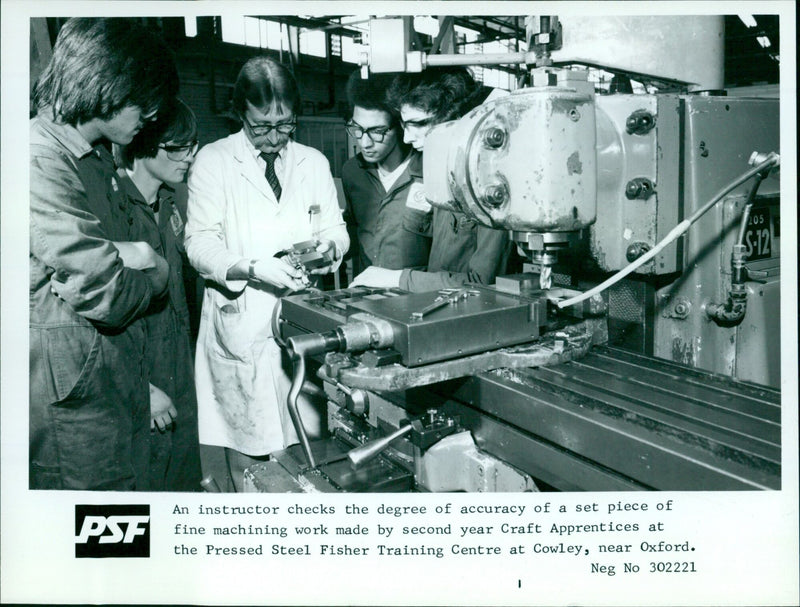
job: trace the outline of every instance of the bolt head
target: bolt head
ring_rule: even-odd
[[[506,202],[508,195],[505,186],[501,184],[495,184],[487,187],[484,191],[484,198],[488,205],[497,207],[500,206]]]
[[[506,134],[504,130],[498,127],[494,127],[487,129],[484,135],[484,144],[489,148],[500,148],[504,143],[506,138]]]

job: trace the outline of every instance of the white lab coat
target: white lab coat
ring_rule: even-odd
[[[191,263],[207,281],[202,308],[195,367],[198,404],[200,443],[228,447],[252,456],[265,455],[298,441],[285,404],[291,380],[291,366],[271,335],[270,318],[280,293],[278,289],[241,280],[226,280],[227,270],[242,259],[264,259],[293,244],[313,238],[308,206],[315,204],[321,206],[316,221],[320,239],[333,239],[341,255],[348,250],[349,243],[328,161],[320,152],[291,140],[287,145],[282,179],[282,198],[278,203],[242,131],[203,147],[190,172],[186,236],[186,250]],[[301,410],[310,435],[318,429],[320,420],[312,420],[306,407]]]

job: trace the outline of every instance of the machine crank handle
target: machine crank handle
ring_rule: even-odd
[[[355,448],[348,452],[347,456],[353,467],[357,467],[372,459],[388,447],[390,443],[406,434],[412,430],[412,424],[409,423],[390,434],[384,437]]]

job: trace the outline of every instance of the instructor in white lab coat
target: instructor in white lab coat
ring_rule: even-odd
[[[320,240],[319,251],[331,251],[334,263],[314,273],[336,271],[349,243],[328,161],[320,152],[291,140],[300,101],[295,77],[282,65],[266,57],[254,57],[243,66],[235,83],[233,105],[243,124],[242,130],[202,148],[190,174],[185,246],[191,263],[206,280],[196,355],[196,380],[203,475],[213,475],[223,491],[242,490],[243,470],[271,453],[298,442],[286,405],[291,373],[290,364],[271,335],[270,318],[278,297],[304,287],[301,273],[275,253],[312,238]],[[305,407],[300,409],[306,428],[312,436],[320,424],[321,412]]]

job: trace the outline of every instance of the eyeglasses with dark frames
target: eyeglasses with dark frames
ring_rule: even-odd
[[[387,135],[393,129],[390,127],[373,127],[365,129],[361,126],[351,120],[345,126],[346,130],[350,136],[358,140],[360,140],[365,134],[375,143],[382,143]]]
[[[241,116],[242,121],[246,125],[253,135],[258,137],[267,136],[272,130],[276,130],[279,133],[285,135],[289,135],[293,133],[296,128],[296,121],[294,120],[273,125],[264,123],[256,124],[252,124],[243,116]]]
[[[194,156],[197,152],[199,147],[199,143],[196,141],[186,145],[177,145],[159,144],[158,147],[166,152],[167,158],[173,161],[182,161]]]
[[[428,118],[412,120],[405,121],[401,120],[401,125],[403,129],[412,128],[423,128],[432,125],[434,121],[433,117]]]

